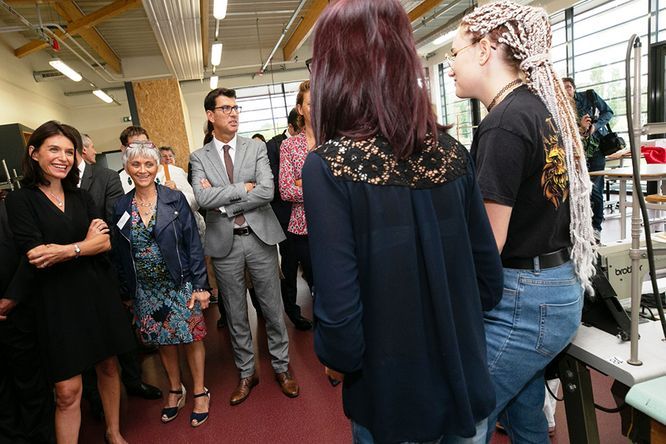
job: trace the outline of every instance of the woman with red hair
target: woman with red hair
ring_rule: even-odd
[[[496,405],[487,366],[482,312],[496,306],[502,291],[501,264],[467,150],[438,126],[425,88],[420,87],[424,74],[415,48],[410,21],[399,0],[343,0],[330,4],[320,17],[314,37],[311,85],[311,113],[317,147],[308,157],[302,171],[304,200],[315,287],[315,350],[331,379],[343,381],[344,412],[351,420],[355,443],[406,442],[476,443],[485,441],[487,418]]]

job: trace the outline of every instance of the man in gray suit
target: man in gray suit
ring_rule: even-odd
[[[192,182],[196,199],[200,206],[207,210],[206,223],[207,229],[204,244],[205,254],[212,258],[221,295],[228,318],[235,363],[240,372],[240,380],[230,399],[231,406],[244,401],[258,381],[255,371],[253,346],[247,311],[246,285],[243,274],[247,266],[265,319],[269,350],[277,380],[284,394],[295,398],[299,393],[298,384],[288,371],[288,336],[283,318],[278,265],[277,244],[286,238],[270,205],[274,192],[273,179],[264,143],[237,136],[240,109],[237,105],[235,90],[219,88],[210,92],[205,98],[204,106],[214,137],[208,144],[190,155]]]

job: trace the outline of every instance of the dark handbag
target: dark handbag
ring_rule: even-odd
[[[626,147],[626,141],[615,132],[613,132],[609,124],[607,124],[608,133],[600,138],[599,149],[605,156],[609,156]]]

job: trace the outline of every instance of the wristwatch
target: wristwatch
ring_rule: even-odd
[[[75,258],[79,258],[81,251],[80,246],[79,248],[78,244],[74,244],[74,246]]]

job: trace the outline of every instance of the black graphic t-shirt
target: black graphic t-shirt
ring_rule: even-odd
[[[563,145],[552,116],[538,96],[534,95],[525,85],[513,91],[486,116],[479,126],[472,145],[471,152],[476,164],[478,182],[484,199],[513,208],[506,241],[502,254],[503,259],[532,257],[551,252],[571,245],[569,230],[570,213],[569,206],[569,185]]]

